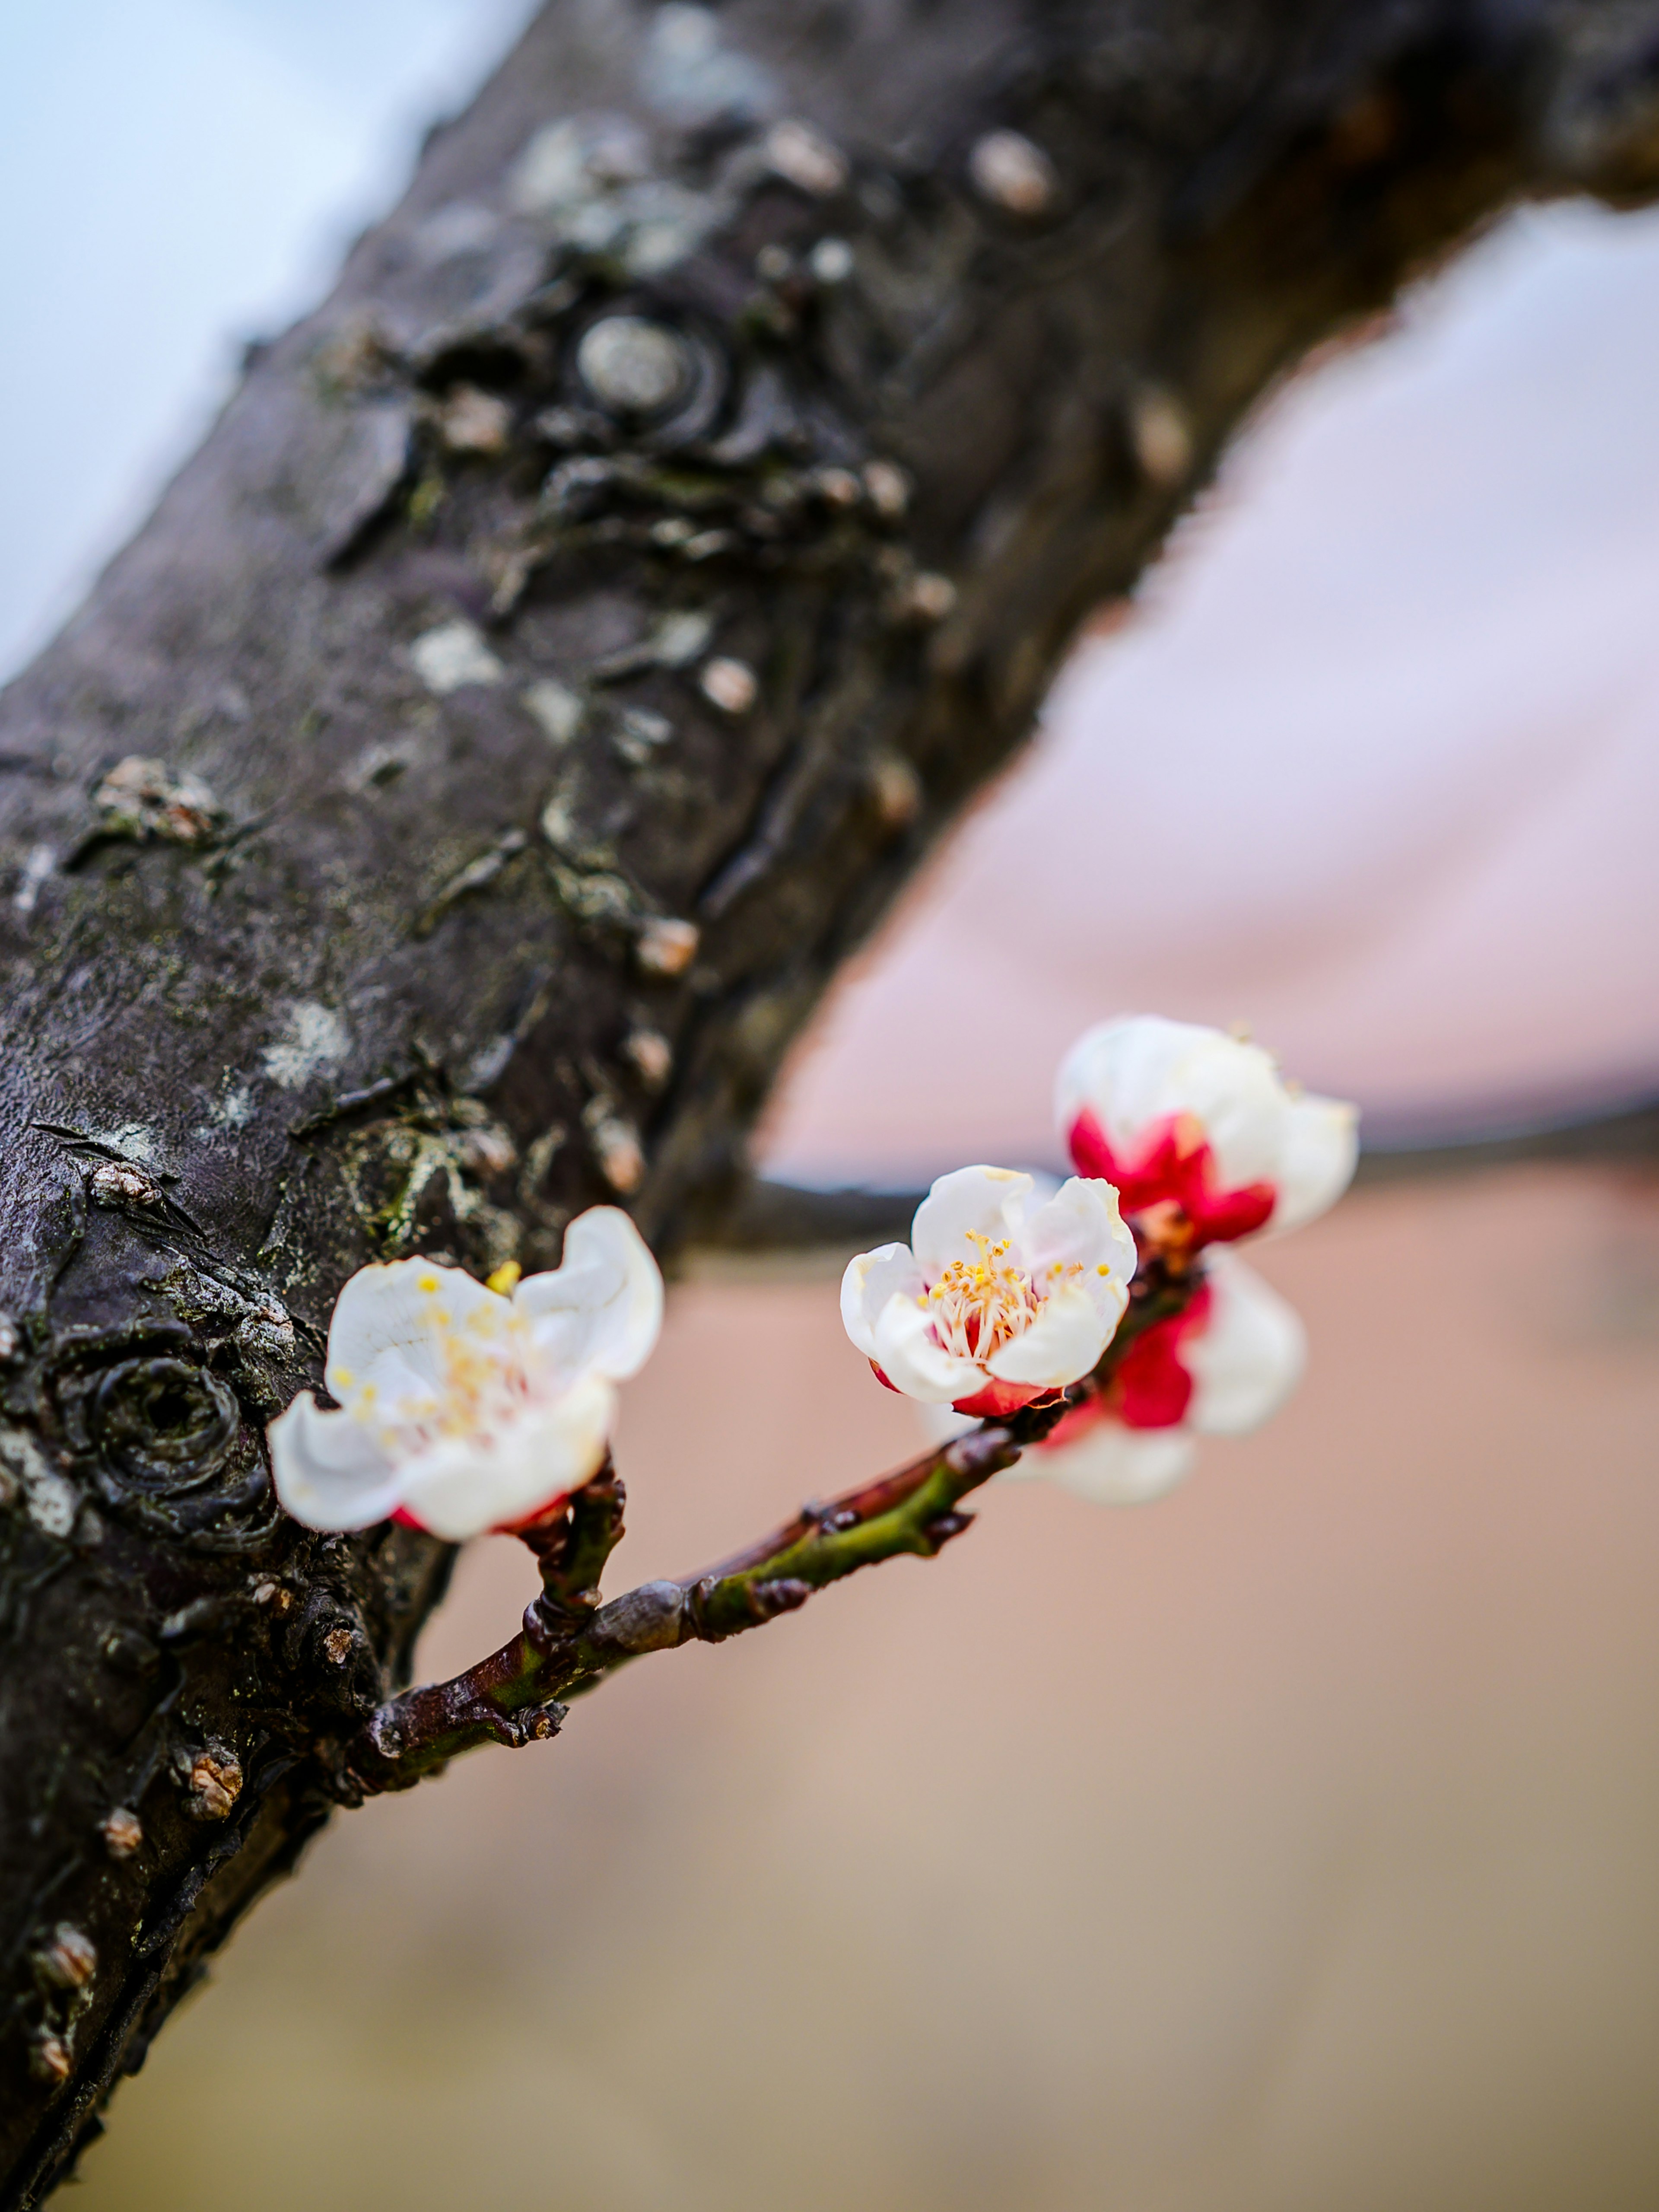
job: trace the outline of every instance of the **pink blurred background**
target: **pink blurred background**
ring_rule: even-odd
[[[649,1659],[577,1705],[554,1745],[473,1757],[434,1784],[342,1820],[236,1940],[210,1986],[161,2039],[85,2166],[87,2212],[216,2212],[219,2206],[641,2212],[764,2203],[809,2212],[1213,2212],[1647,2210],[1659,2195],[1658,1607],[1659,1194],[1588,1175],[1531,1171],[1360,1196],[1261,1262],[1311,1322],[1310,1375],[1288,1413],[1254,1439],[1212,1443],[1190,1484],[1157,1506],[1113,1512],[1037,1484],[992,1486],[975,1528],[934,1563],[895,1562],[747,1639]],[[662,1351],[630,1393],[620,1449],[631,1506],[614,1585],[714,1559],[793,1507],[917,1449],[909,1407],[877,1386],[839,1332],[834,1282],[726,1274],[681,1288]],[[504,1637],[535,1585],[520,1547],[493,1539],[471,1551],[421,1663],[451,1671]]]
[[[1287,1413],[1256,1438],[1209,1445],[1192,1483],[1155,1507],[1114,1513],[1030,1485],[993,1490],[974,1530],[935,1564],[898,1562],[731,1646],[653,1658],[579,1706],[555,1745],[477,1756],[418,1792],[341,1820],[250,1923],[117,2104],[84,2173],[91,2212],[272,2209],[603,2212],[745,2202],[915,2212],[1644,2212],[1659,2198],[1659,1180],[1632,1171],[1531,1168],[1364,1192],[1261,1262],[1310,1322],[1310,1372]],[[1659,219],[1568,207],[1516,216],[1406,303],[1386,338],[1318,364],[1267,407],[1145,591],[1079,650],[1033,747],[917,886],[799,1051],[760,1147],[768,1170],[814,1182],[912,1182],[969,1157],[1053,1164],[1048,1092],[1054,1057],[1084,1024],[1132,1006],[1253,1027],[1297,1076],[1360,1099],[1373,1133],[1493,1129],[1659,1092]],[[465,99],[528,0],[161,0],[139,13],[82,0],[8,26],[0,86],[0,224],[17,341],[0,359],[0,407],[18,440],[0,549],[0,659],[14,666],[66,610],[216,404],[238,338],[303,307],[350,228],[395,190],[427,115]],[[690,1569],[916,1448],[911,1419],[844,1342],[830,1255],[785,1266],[707,1262],[675,1293],[663,1352],[629,1395],[622,1449],[632,1530],[611,1580]],[[421,1662],[448,1672],[504,1637],[532,1585],[515,1547],[472,1548]]]

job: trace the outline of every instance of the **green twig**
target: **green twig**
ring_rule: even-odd
[[[861,1569],[903,1554],[930,1558],[971,1524],[960,1501],[1044,1437],[1068,1410],[1106,1392],[1124,1352],[1147,1328],[1182,1310],[1199,1278],[1144,1261],[1122,1322],[1096,1372],[1048,1401],[979,1428],[826,1504],[809,1504],[791,1522],[747,1550],[693,1577],[647,1583],[601,1605],[598,1577],[623,1531],[623,1486],[609,1464],[562,1512],[522,1534],[541,1565],[543,1593],[528,1606],[518,1635],[453,1681],[416,1687],[380,1707],[346,1752],[340,1787],[350,1795],[407,1788],[460,1753],[490,1741],[517,1746],[554,1735],[566,1714],[562,1700],[592,1688],[634,1657],[694,1641],[720,1642],[801,1606],[812,1593]]]

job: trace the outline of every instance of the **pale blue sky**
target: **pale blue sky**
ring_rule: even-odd
[[[8,327],[0,355],[0,421],[9,426],[0,550],[0,674],[20,665],[68,612],[100,562],[130,533],[172,468],[194,445],[227,389],[242,341],[288,322],[319,295],[349,237],[400,189],[427,122],[462,105],[532,9],[529,0],[10,0],[0,33],[0,268]]]

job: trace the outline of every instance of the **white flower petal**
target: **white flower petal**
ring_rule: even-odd
[[[348,1403],[361,1377],[382,1352],[396,1348],[418,1375],[441,1388],[447,1374],[434,1317],[445,1314],[457,1328],[472,1322],[483,1309],[507,1310],[507,1302],[459,1269],[440,1267],[421,1257],[381,1265],[370,1265],[352,1276],[343,1288],[331,1321],[325,1379],[331,1395]]]
[[[1213,1031],[1192,1047],[1170,1071],[1167,1113],[1190,1112],[1206,1133],[1220,1188],[1232,1190],[1262,1182],[1275,1182],[1281,1160],[1289,1100],[1271,1056],[1261,1048]]]
[[[946,1403],[974,1394],[983,1384],[986,1371],[972,1360],[946,1352],[935,1340],[929,1316],[916,1303],[915,1297],[901,1291],[890,1296],[878,1315],[872,1334],[872,1357],[892,1385],[905,1395],[927,1403]]]
[[[1173,1023],[1159,1017],[1125,1015],[1092,1027],[1079,1037],[1062,1059],[1055,1078],[1055,1109],[1063,1137],[1085,1108],[1092,1110],[1115,1148],[1131,1148],[1139,1134],[1160,1112],[1168,1066],[1183,1048],[1193,1025]]]
[[[925,1288],[921,1271],[908,1246],[891,1243],[854,1258],[844,1272],[841,1293],[842,1315],[848,1334],[856,1348],[868,1358],[876,1358],[876,1326],[882,1310],[895,1294],[907,1297],[914,1302]]]
[[[1303,1323],[1293,1308],[1253,1269],[1224,1248],[1213,1248],[1206,1262],[1213,1297],[1206,1326],[1184,1340],[1181,1356],[1195,1385],[1188,1419],[1200,1434],[1243,1434],[1260,1425],[1281,1407],[1298,1382],[1305,1364],[1306,1341]]]
[[[399,1348],[389,1348],[374,1356],[364,1371],[353,1370],[353,1383],[347,1395],[353,1415],[374,1427],[392,1419],[410,1422],[429,1419],[443,1403],[441,1387],[428,1380]]]
[[[1049,1268],[1079,1264],[1092,1277],[1103,1266],[1109,1278],[1125,1286],[1133,1276],[1138,1258],[1133,1237],[1122,1220],[1115,1188],[1097,1180],[1073,1176],[1028,1218],[1021,1233],[1025,1261],[1036,1288],[1044,1290]]]
[[[913,1218],[912,1246],[927,1282],[931,1285],[953,1261],[973,1262],[981,1256],[970,1238],[970,1231],[997,1242],[1006,1237],[1017,1238],[1027,1200],[1033,1188],[1032,1177],[1023,1173],[983,1165],[961,1168],[936,1180]]]
[[[1358,1108],[1348,1103],[1307,1093],[1289,1101],[1278,1176],[1279,1198],[1268,1226],[1276,1232],[1300,1227],[1322,1213],[1340,1197],[1352,1179],[1358,1157]]]
[[[411,1515],[434,1535],[453,1542],[519,1522],[580,1487],[602,1465],[615,1413],[615,1387],[600,1376],[590,1376],[553,1399],[533,1403],[481,1443],[465,1438],[450,1438],[408,1462],[403,1472],[404,1501]]]
[[[400,1474],[380,1449],[369,1428],[346,1411],[320,1409],[310,1391],[301,1393],[268,1430],[273,1484],[279,1503],[294,1518],[311,1528],[339,1530],[365,1528],[386,1518],[403,1500]]]
[[[563,1373],[573,1375],[586,1368],[614,1382],[637,1373],[655,1346],[661,1325],[664,1292],[661,1274],[654,1258],[629,1215],[615,1206],[596,1206],[573,1219],[566,1230],[560,1268],[522,1279],[513,1294],[515,1310],[532,1319],[536,1342]]]
[[[1004,1345],[986,1362],[987,1371],[999,1381],[1059,1389],[1088,1373],[1100,1358],[1127,1303],[1127,1290],[1097,1276],[1091,1289],[1068,1283],[1054,1291],[1030,1327]],[[1115,1289],[1117,1298],[1103,1308],[1099,1292]]]
[[[1340,1101],[1291,1095],[1268,1053],[1211,1027],[1134,1015],[1100,1025],[1081,1037],[1064,1059],[1056,1079],[1056,1106],[1064,1134],[1085,1107],[1094,1113],[1111,1146],[1130,1163],[1157,1129],[1180,1115],[1191,1115],[1201,1127],[1210,1147],[1218,1184],[1225,1191],[1267,1182],[1279,1193],[1272,1225],[1276,1229],[1296,1227],[1326,1209],[1348,1184],[1357,1155],[1357,1109]]]
[[[1169,1492],[1191,1472],[1197,1451],[1192,1432],[1179,1427],[1152,1431],[1132,1431],[1111,1419],[1102,1419],[1067,1443],[1050,1449],[1029,1451],[1018,1471],[1048,1476],[1073,1493],[1095,1504],[1135,1504],[1150,1502]]]

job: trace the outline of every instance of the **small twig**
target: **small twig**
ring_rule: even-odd
[[[998,1423],[989,1423],[825,1504],[812,1504],[768,1537],[703,1572],[676,1581],[653,1581],[601,1605],[598,1578],[623,1532],[623,1486],[610,1464],[558,1514],[522,1533],[542,1569],[543,1593],[527,1607],[520,1634],[453,1680],[416,1687],[380,1706],[345,1753],[343,1787],[368,1795],[408,1787],[465,1751],[490,1740],[516,1747],[554,1735],[565,1717],[563,1700],[590,1689],[635,1657],[695,1641],[720,1642],[800,1607],[812,1593],[867,1566],[904,1554],[931,1558],[971,1524],[960,1501],[1044,1437],[1067,1411],[1106,1391],[1122,1353],[1147,1327],[1183,1310],[1196,1279],[1148,1256],[1132,1287],[1130,1305],[1098,1369],[1078,1383]]]
[[[562,1617],[578,1627],[598,1610],[602,1601],[599,1582],[605,1564],[623,1534],[625,1488],[608,1456],[603,1468],[556,1516],[519,1532],[538,1560],[544,1585],[538,1608],[550,1624]]]
[[[969,1524],[954,1509],[966,1493],[1018,1458],[1020,1448],[1009,1427],[988,1425],[792,1523],[745,1554],[682,1582],[652,1582],[591,1610],[591,1580],[621,1528],[621,1485],[608,1471],[574,1503],[564,1525],[535,1532],[532,1543],[543,1566],[544,1592],[526,1608],[522,1629],[510,1642],[452,1681],[416,1688],[380,1707],[348,1750],[344,1762],[349,1786],[371,1794],[409,1786],[462,1752],[489,1740],[516,1746],[552,1735],[564,1717],[561,1699],[592,1686],[635,1656],[692,1641],[721,1641],[801,1604],[813,1589],[901,1553],[930,1557]]]

